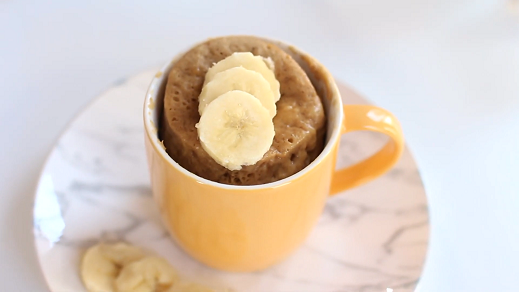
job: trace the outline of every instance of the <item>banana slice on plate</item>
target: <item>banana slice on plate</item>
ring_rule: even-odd
[[[274,96],[267,81],[260,73],[240,67],[234,67],[216,74],[203,88],[199,98],[199,112],[202,117],[208,105],[221,95],[229,91],[236,90],[240,90],[249,93],[258,99],[263,106],[267,109],[272,119],[276,114],[276,108]]]
[[[88,291],[93,292],[114,292],[114,282],[122,267],[128,264],[139,260],[145,257],[144,252],[139,248],[123,243],[118,243],[116,244],[99,244],[89,248],[83,257],[81,264],[81,276],[84,284]]]
[[[269,84],[272,92],[274,95],[274,101],[277,102],[280,98],[280,83],[276,78],[274,72],[274,62],[269,58],[264,58],[260,56],[255,56],[249,52],[235,52],[230,56],[222,60],[209,69],[205,77],[204,85],[213,80],[213,78],[219,73],[228,70],[228,69],[241,66],[246,69],[260,73],[266,80]]]
[[[149,292],[164,291],[172,287],[179,279],[177,272],[165,259],[157,257],[150,256],[124,266],[115,282],[116,291],[121,292]]]
[[[272,120],[269,113],[262,105],[259,100],[252,95],[246,92],[237,90],[232,90],[221,95],[208,105],[202,115],[198,124],[196,125],[201,143],[206,152],[219,164],[231,170],[240,170],[243,165],[252,165],[259,161],[268,150],[272,144],[275,132]]]

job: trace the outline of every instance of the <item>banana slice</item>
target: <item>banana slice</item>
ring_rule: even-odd
[[[268,112],[254,96],[243,91],[234,90],[223,94],[217,98],[207,106],[198,124],[196,125],[201,143],[206,152],[219,164],[231,170],[240,170],[243,165],[251,165],[259,161],[268,150],[272,144],[274,136],[274,128],[272,120]]]
[[[270,89],[270,85],[260,73],[240,67],[234,67],[219,73],[215,75],[213,79],[203,87],[202,91],[199,97],[199,113],[202,116],[207,106],[220,95],[232,90],[240,90],[251,94],[256,97],[269,112],[271,119],[276,115],[276,107],[273,93]]]
[[[210,82],[219,73],[234,67],[242,66],[246,69],[260,73],[268,82],[271,90],[274,95],[274,102],[277,102],[280,98],[280,83],[276,78],[274,72],[274,62],[269,58],[264,58],[260,56],[255,56],[249,52],[235,52],[230,56],[222,60],[209,69],[205,77],[205,81],[204,85]]]
[[[209,288],[195,283],[185,282],[181,282],[176,284],[169,290],[166,291],[168,292],[217,292],[214,290]]]
[[[89,248],[83,257],[81,264],[81,276],[87,290],[91,292],[114,292],[114,282],[122,267],[132,262],[140,260],[145,256],[142,250],[136,247],[122,243],[118,243],[113,245],[105,244],[99,244]]]
[[[178,276],[176,271],[165,259],[151,256],[131,263],[123,267],[115,282],[116,291],[121,292],[149,292],[164,291],[172,287],[178,280]]]

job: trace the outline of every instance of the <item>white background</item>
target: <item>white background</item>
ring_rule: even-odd
[[[33,195],[38,175],[46,156],[67,124],[90,100],[119,79],[162,64],[180,50],[207,37],[229,34],[254,34],[287,41],[314,55],[338,77],[377,104],[395,113],[402,123],[407,140],[419,164],[429,198],[431,217],[431,242],[426,266],[419,288],[421,292],[466,291],[519,291],[519,1],[450,0],[428,1],[406,0],[304,1],[119,1],[19,1],[0,0],[0,243],[0,281],[3,291],[47,291],[36,260],[31,230]]]

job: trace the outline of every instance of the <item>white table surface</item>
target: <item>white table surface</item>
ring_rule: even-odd
[[[0,281],[3,291],[47,291],[36,260],[31,229],[33,196],[39,172],[54,143],[69,121],[93,98],[116,81],[145,69],[160,65],[180,50],[207,37],[228,34],[254,34],[289,41],[320,59],[334,74],[379,105],[392,111],[400,118],[409,144],[419,163],[428,194],[431,216],[431,242],[425,270],[418,290],[424,292],[463,291],[519,291],[519,1],[449,0],[427,1],[402,0],[354,1],[257,1],[253,6],[240,1],[141,1],[118,1],[4,1],[0,2],[0,143]]]

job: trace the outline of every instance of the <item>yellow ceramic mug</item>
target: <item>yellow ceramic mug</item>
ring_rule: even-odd
[[[401,155],[404,145],[401,129],[395,117],[386,110],[368,105],[342,105],[341,97],[333,78],[327,70],[313,58],[292,46],[269,40],[277,44],[294,58],[307,73],[323,101],[327,118],[327,134],[325,149],[310,165],[294,175],[276,182],[253,186],[231,186],[207,180],[185,170],[167,154],[158,138],[155,125],[159,125],[167,76],[175,60],[165,66],[152,81],[146,96],[144,110],[145,140],[153,193],[159,207],[163,220],[172,236],[185,251],[198,260],[212,267],[232,271],[252,271],[265,268],[283,259],[303,242],[321,213],[326,200],[329,196],[364,183],[382,174],[392,167]],[[336,157],[341,134],[359,130],[379,132],[389,136],[389,142],[376,154],[357,164],[335,172]]]

